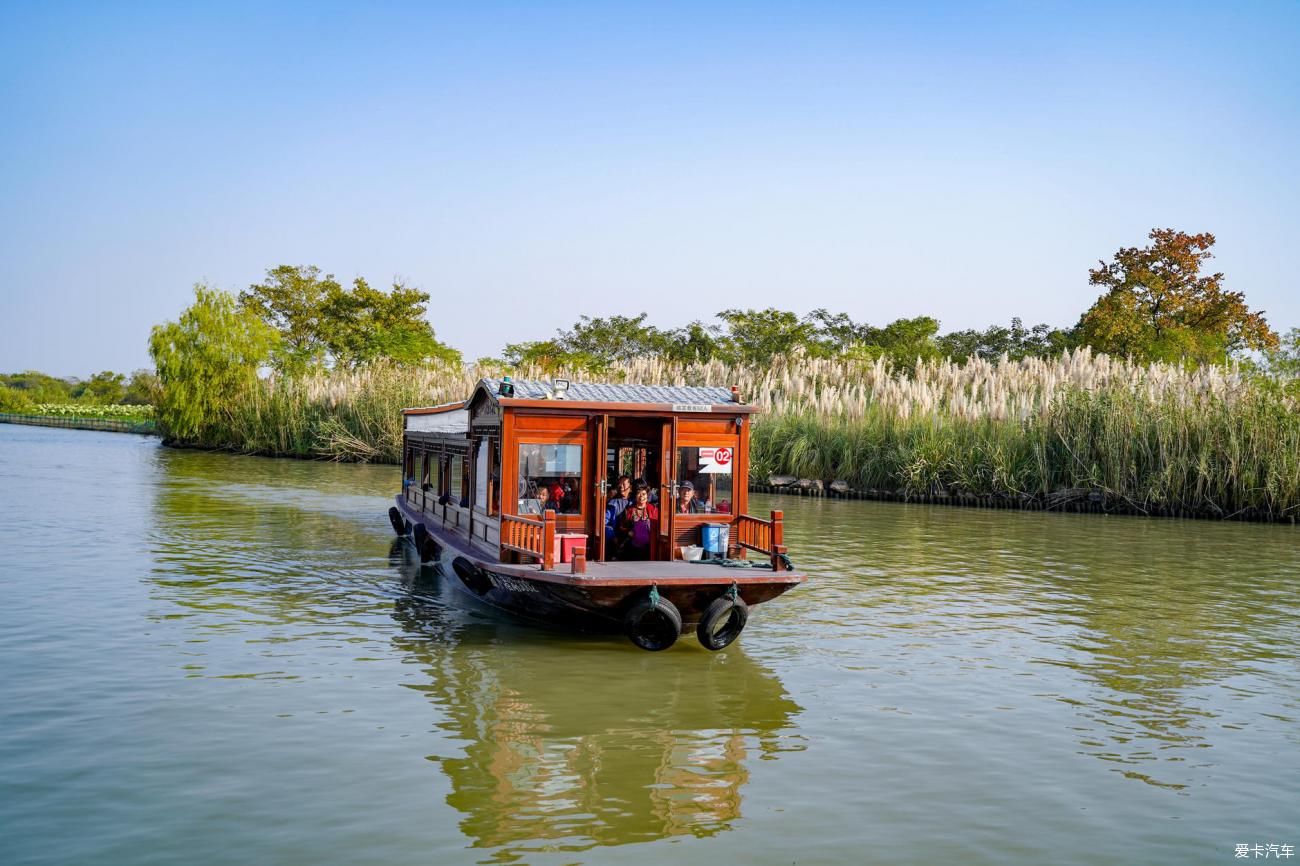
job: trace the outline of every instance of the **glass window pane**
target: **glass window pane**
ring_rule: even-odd
[[[582,445],[536,444],[524,443],[518,447],[519,476],[518,481],[518,513],[537,515],[544,508],[564,514],[578,514],[582,513],[583,487],[582,471],[583,459]]]
[[[451,498],[451,504],[460,505],[463,492],[463,485],[465,458],[459,455],[452,455],[450,459],[450,483],[448,493]]]
[[[480,440],[476,449],[474,506],[481,511],[488,511],[488,506],[489,456],[490,442],[486,440]]]
[[[679,513],[732,513],[734,448],[730,446],[709,447],[678,447],[677,477],[679,486],[676,502]]]

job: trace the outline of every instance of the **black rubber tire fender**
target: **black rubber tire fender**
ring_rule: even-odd
[[[676,642],[682,631],[682,618],[676,606],[670,600],[657,596],[649,596],[636,602],[625,614],[623,622],[625,634],[637,646],[648,651],[660,651],[668,649]]]
[[[696,633],[700,644],[711,651],[718,651],[728,646],[737,639],[747,623],[749,613],[748,606],[738,595],[733,599],[729,594],[715,599],[705,611],[697,626]]]
[[[404,519],[396,506],[392,506],[388,511],[390,522],[395,532],[399,536],[405,536],[409,530],[409,526]]]
[[[416,524],[413,530],[413,541],[420,558],[422,565],[437,559],[441,553],[441,547],[432,538],[423,524]]]
[[[465,557],[457,556],[452,563],[452,568],[465,586],[476,595],[482,597],[491,589],[491,580],[479,567]]]

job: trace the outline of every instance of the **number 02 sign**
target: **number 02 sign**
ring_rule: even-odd
[[[714,448],[700,448],[700,472],[712,474],[728,474],[732,472],[733,449],[729,447],[718,447]]]

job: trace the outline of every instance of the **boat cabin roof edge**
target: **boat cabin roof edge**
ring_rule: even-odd
[[[521,380],[515,383],[515,396],[507,397],[499,394],[500,380],[481,377],[468,399],[433,406],[404,408],[401,413],[405,416],[436,415],[468,409],[473,423],[482,424],[482,412],[473,410],[487,402],[491,408],[486,410],[498,416],[506,409],[525,409],[556,412],[577,411],[632,412],[649,414],[689,416],[711,414],[749,415],[764,412],[761,406],[732,401],[729,388],[685,386],[651,386],[604,383],[573,383],[557,397],[550,386],[537,380]]]

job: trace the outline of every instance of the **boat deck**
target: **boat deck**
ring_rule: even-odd
[[[714,584],[718,585],[772,583],[788,585],[805,582],[806,577],[792,572],[778,572],[764,568],[726,567],[709,563],[674,561],[627,561],[593,562],[588,561],[585,574],[573,574],[569,563],[557,563],[551,571],[543,571],[538,563],[513,564],[499,563],[484,563],[484,567],[498,573],[557,582],[590,585],[617,584],[621,583],[673,585],[684,584]]]
[[[570,563],[556,562],[548,572],[538,562],[506,563],[497,561],[499,549],[493,544],[481,539],[471,539],[432,515],[420,513],[400,494],[395,501],[406,519],[423,522],[433,539],[446,548],[444,558],[448,563],[457,555],[467,556],[483,569],[501,575],[551,583],[587,586],[649,585],[653,584],[662,586],[715,585],[719,586],[768,584],[789,587],[806,581],[806,576],[787,571],[777,572],[767,568],[727,567],[706,562],[653,560],[649,561],[587,561],[585,574],[574,574]]]

